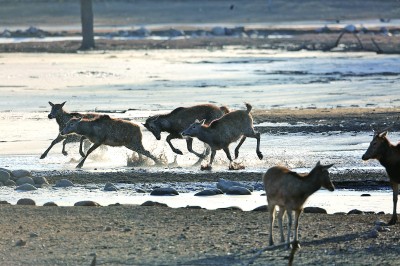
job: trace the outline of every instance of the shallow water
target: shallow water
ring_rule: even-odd
[[[61,206],[73,206],[75,202],[86,200],[92,200],[104,206],[117,203],[124,204],[141,204],[147,201],[153,201],[167,204],[169,207],[176,208],[190,206],[199,206],[210,210],[221,208],[234,207],[238,207],[245,211],[249,211],[266,204],[266,198],[263,191],[254,191],[252,195],[246,196],[219,195],[215,196],[194,196],[195,192],[191,192],[181,193],[177,196],[152,196],[147,193],[136,193],[134,185],[120,184],[116,184],[120,191],[114,192],[106,192],[103,190],[104,184],[95,184],[97,185],[79,186],[68,188],[41,188],[35,191],[26,192],[20,191],[16,191],[12,188],[4,187],[0,187],[0,199],[5,200],[14,205],[21,198],[31,198],[39,205],[52,201]],[[333,193],[325,190],[320,190],[309,198],[305,206],[309,206],[320,207],[326,209],[328,213],[345,212],[355,209],[367,211],[391,213],[392,204],[392,192],[388,190],[362,191],[346,190],[335,190]],[[212,187],[212,184],[202,184],[206,187]],[[364,194],[368,194],[371,196],[360,196]]]

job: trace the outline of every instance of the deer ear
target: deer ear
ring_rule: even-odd
[[[203,125],[204,125],[204,124],[206,120],[207,119],[204,119],[199,122]]]
[[[316,167],[317,167],[321,166],[320,161],[318,161],[316,165]]]
[[[322,167],[324,169],[322,170],[327,170],[335,164],[329,164],[331,165],[326,165]]]
[[[64,105],[65,105],[66,101],[64,101],[61,105],[62,108]]]
[[[47,102],[49,103],[49,105],[53,107],[54,105],[51,101]]]
[[[388,132],[389,131],[385,131],[380,133],[377,135],[381,138],[387,137],[386,136]]]

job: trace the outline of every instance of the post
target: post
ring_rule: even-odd
[[[81,45],[80,50],[86,50],[91,49],[95,47],[94,37],[93,24],[93,17],[92,0],[80,0],[81,12],[82,35],[82,41]]]

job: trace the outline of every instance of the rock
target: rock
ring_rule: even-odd
[[[1,200],[0,203],[0,205],[11,205],[9,202]]]
[[[33,179],[31,177],[25,176],[26,177],[21,177],[16,180],[16,183],[17,185],[28,184],[34,185],[35,183]]]
[[[383,226],[387,225],[385,224],[387,223],[381,220],[378,220],[373,223],[376,225]]]
[[[27,198],[21,198],[23,199],[19,199],[16,204],[17,205],[30,205],[35,206],[36,204],[34,200]]]
[[[360,197],[367,197],[371,196],[371,194],[365,193],[360,195],[362,196]]]
[[[142,27],[136,31],[136,34],[142,37],[147,37],[151,35],[151,31],[145,28],[146,27]]]
[[[247,188],[251,193],[254,189],[252,186],[248,186],[243,184],[239,182],[226,180],[221,178],[218,182],[216,187],[225,193],[226,193],[229,188],[233,186],[243,187]]]
[[[6,186],[16,186],[16,182],[10,179],[8,181],[3,184]]]
[[[88,200],[86,201],[80,201],[75,203],[74,206],[92,206],[94,207],[101,206],[101,205],[93,201]]]
[[[103,227],[105,228],[102,230],[107,232],[112,230],[113,229],[109,226],[105,226],[107,227]]]
[[[225,36],[225,28],[218,26],[213,28],[212,27],[211,33],[216,36]]]
[[[57,181],[55,185],[55,187],[70,187],[75,185],[69,180],[67,179],[60,179],[62,180]]]
[[[157,188],[153,190],[150,194],[150,195],[155,196],[170,196],[179,195],[179,193],[173,188],[167,187],[169,188]]]
[[[204,209],[200,206],[196,206],[188,205],[184,208],[189,209]]]
[[[221,194],[223,194],[223,192],[219,189],[206,189],[208,190],[204,190],[199,192],[194,195],[195,196],[213,196]]]
[[[168,205],[166,204],[161,203],[152,201],[147,201],[142,204],[140,205],[143,206],[157,206],[164,207],[168,207]]]
[[[219,208],[216,210],[222,210],[237,211],[243,211],[242,209],[236,206],[230,206],[232,207]]]
[[[327,211],[325,209],[318,207],[305,207],[303,210],[304,213],[316,213],[327,214]]]
[[[22,177],[31,176],[31,172],[27,170],[25,170],[19,169],[21,170],[17,170],[11,171],[11,176],[17,179]]]
[[[260,206],[252,210],[253,211],[260,211],[265,212],[263,211],[268,211],[268,206],[267,205],[264,205]]]
[[[32,232],[28,235],[32,238],[37,237],[40,235],[38,233]]]
[[[25,183],[26,184],[23,184],[15,188],[15,190],[26,191],[30,191],[37,190],[37,189],[34,185]]]
[[[2,170],[0,170],[0,183],[1,181],[4,185],[9,179],[10,181],[10,173],[6,171]]]
[[[238,186],[232,186],[227,189],[225,193],[229,195],[251,195],[251,191],[244,187]]]
[[[379,232],[375,229],[374,229],[370,231],[367,235],[368,238],[377,238],[379,236]]]
[[[364,212],[363,211],[355,209],[354,209],[350,211],[346,214],[358,214],[358,215],[362,214],[363,216]]]
[[[43,204],[43,206],[59,206],[54,202],[45,202],[47,203]]]
[[[140,188],[136,189],[136,192],[139,193],[148,193],[143,189]]]
[[[32,178],[35,184],[39,185],[48,184],[49,184],[46,178],[44,178],[46,177],[36,176]]]
[[[11,31],[10,31],[6,29],[6,31],[5,29],[1,35],[1,37],[3,37],[8,38],[12,36],[12,35]]]
[[[26,241],[21,239],[19,239],[18,241],[17,239],[15,246],[25,246],[26,245]]]
[[[104,191],[118,191],[118,190],[115,186],[114,184],[110,183],[106,183],[104,189]]]
[[[347,25],[344,27],[344,31],[349,32],[347,33],[352,33],[356,32],[357,29],[355,25],[349,24],[351,25]]]
[[[316,29],[316,32],[319,33],[329,33],[330,31],[330,29],[325,25],[324,27]]]
[[[169,35],[169,37],[176,37],[185,36],[185,35],[184,31],[175,29],[170,28],[172,29],[169,29],[168,33]]]

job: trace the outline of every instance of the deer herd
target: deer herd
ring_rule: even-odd
[[[225,106],[220,107],[210,104],[205,104],[188,107],[179,107],[167,114],[152,116],[147,119],[143,126],[152,133],[157,140],[161,140],[161,132],[168,132],[166,140],[173,152],[182,156],[183,152],[172,145],[171,140],[185,138],[189,152],[195,154],[199,159],[198,164],[211,153],[209,163],[205,166],[201,166],[201,170],[211,170],[216,151],[223,149],[229,161],[229,169],[233,170],[241,168],[233,162],[229,148],[230,144],[241,139],[235,149],[235,159],[238,158],[240,148],[247,137],[257,139],[256,153],[259,159],[263,158],[260,148],[260,133],[254,130],[253,119],[251,113],[252,106],[246,102],[246,110],[231,111]],[[101,145],[116,146],[123,146],[149,158],[157,165],[163,165],[162,161],[145,149],[142,143],[142,132],[138,124],[125,120],[113,118],[108,115],[89,113],[84,114],[67,112],[63,108],[66,102],[55,104],[49,102],[51,109],[48,119],[55,119],[59,126],[59,133],[40,158],[44,159],[54,145],[63,141],[62,154],[67,155],[65,144],[80,140],[79,151],[82,158],[76,167],[81,168],[89,155]],[[283,230],[283,217],[287,214],[288,220],[286,244],[289,248],[292,223],[293,210],[295,214],[294,227],[294,244],[298,244],[298,233],[299,217],[307,198],[322,187],[331,191],[335,189],[330,179],[328,171],[332,164],[322,165],[319,161],[314,168],[307,174],[300,174],[281,166],[270,167],[263,176],[263,181],[267,199],[270,216],[270,223],[269,244],[274,245],[272,230],[277,206],[279,207],[278,222],[280,229],[281,242],[285,242]],[[397,221],[397,203],[400,179],[400,144],[394,146],[387,137],[388,129],[376,131],[368,148],[361,160],[377,159],[385,168],[393,191],[393,213],[388,225],[394,225]],[[199,153],[192,149],[193,137],[205,143],[205,152]],[[83,148],[84,140],[89,140],[92,144],[85,154]]]

